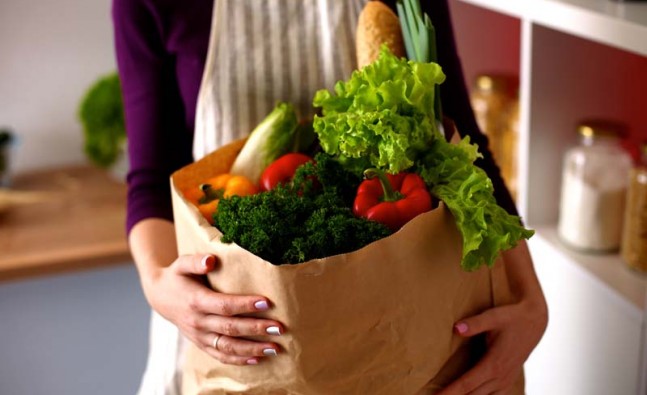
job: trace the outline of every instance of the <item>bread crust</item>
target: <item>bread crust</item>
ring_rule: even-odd
[[[397,15],[386,5],[380,1],[369,1],[365,6],[359,16],[356,34],[356,49],[358,68],[361,68],[377,59],[382,44],[386,44],[395,56],[402,57],[406,56],[405,51],[401,28]]]

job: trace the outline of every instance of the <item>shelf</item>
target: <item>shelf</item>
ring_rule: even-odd
[[[567,261],[586,271],[607,288],[619,296],[641,312],[647,310],[647,275],[629,269],[624,263],[618,254],[587,254],[574,251],[563,245],[559,238],[555,227],[542,226],[535,228],[536,232],[535,237],[539,238]]]
[[[536,23],[560,31],[643,55],[647,55],[647,4],[627,3],[619,3],[608,0],[542,0],[529,2],[534,6],[531,20]]]
[[[39,171],[16,175],[12,186],[19,191],[47,196],[37,202],[12,207],[0,214],[0,281],[78,270],[86,270],[102,266],[132,262],[129,251],[125,231],[125,215],[126,185],[110,178],[106,172],[90,166],[77,166]]]
[[[515,1],[503,0],[460,0],[460,1],[521,19],[546,27],[642,55],[647,57],[647,3],[617,2],[609,0],[519,0]]]
[[[526,9],[528,5],[528,0],[518,0],[514,1],[504,0],[458,0],[458,1],[469,4],[510,16],[520,18],[524,18],[527,10]]]
[[[518,206],[525,222],[537,232],[528,244],[548,303],[550,318],[546,334],[534,352],[527,370],[527,393],[647,394],[647,331],[647,276],[629,269],[618,254],[593,255],[572,251],[559,240],[555,225],[558,219],[563,156],[566,150],[578,142],[573,129],[579,120],[593,116],[624,121],[630,130],[628,138],[633,145],[647,137],[644,127],[647,121],[647,114],[644,110],[647,57],[647,1],[619,3],[609,0],[451,0],[452,14],[456,21],[456,36],[467,77],[471,78],[475,72],[493,69],[492,64],[509,69],[512,57],[518,59],[520,80],[519,179]]]

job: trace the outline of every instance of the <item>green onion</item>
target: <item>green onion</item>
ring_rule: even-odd
[[[434,27],[428,15],[422,13],[419,0],[398,0],[396,6],[403,34],[403,38],[408,59],[423,63],[438,62],[437,55],[436,36]],[[436,120],[442,122],[442,112],[439,86],[435,86],[435,90],[434,109]]]

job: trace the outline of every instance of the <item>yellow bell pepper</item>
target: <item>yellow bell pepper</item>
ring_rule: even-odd
[[[184,193],[185,198],[197,206],[200,212],[209,223],[213,225],[213,216],[217,211],[218,203],[221,198],[227,198],[233,196],[245,196],[254,194],[258,192],[257,186],[244,176],[234,175],[226,173],[211,178],[197,187],[188,189]]]

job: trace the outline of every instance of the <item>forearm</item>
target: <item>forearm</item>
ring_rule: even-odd
[[[516,247],[505,251],[502,254],[505,264],[505,271],[510,285],[510,289],[515,299],[527,301],[539,305],[539,307],[545,308],[545,302],[543,293],[535,271],[533,262],[527,244],[525,240],[521,240]]]
[[[129,236],[129,242],[131,253],[138,271],[145,294],[151,283],[157,279],[163,269],[172,264],[178,258],[174,226],[170,221],[158,218],[149,218],[138,222],[131,230]]]

